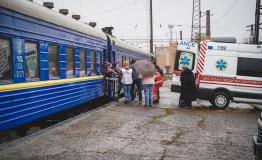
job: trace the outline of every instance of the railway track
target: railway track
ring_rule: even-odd
[[[81,114],[84,113],[91,111],[100,107],[106,104],[112,100],[106,97],[100,97],[100,98],[93,100],[90,101],[86,103],[70,109],[59,112],[44,118],[15,128],[0,132],[0,144],[17,139],[28,135],[46,128],[66,120]]]

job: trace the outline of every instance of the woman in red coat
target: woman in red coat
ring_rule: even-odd
[[[163,78],[159,72],[156,72],[155,77],[155,83],[153,91],[153,102],[155,103],[159,102],[158,98],[158,94],[157,96],[160,87],[163,85]]]

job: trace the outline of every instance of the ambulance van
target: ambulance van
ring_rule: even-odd
[[[239,44],[219,43],[202,41],[199,46],[199,50],[197,53],[191,52],[196,57],[189,60],[186,60],[191,63],[181,63],[182,61],[184,62],[183,56],[177,56],[179,64],[174,65],[176,70],[176,65],[178,65],[177,70],[174,71],[174,76],[172,82],[173,86],[178,84],[177,82],[178,76],[181,72],[182,65],[190,66],[192,63],[192,70],[195,74],[196,80],[196,84],[198,91],[198,99],[209,100],[212,104],[215,107],[223,109],[227,107],[231,101],[239,102],[252,103],[262,103],[262,45]],[[197,62],[194,65],[194,59]],[[178,87],[172,87],[175,88],[180,88]]]

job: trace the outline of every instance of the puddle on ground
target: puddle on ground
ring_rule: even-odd
[[[176,132],[176,140],[181,139],[181,137],[185,134],[181,131],[180,130],[177,134]]]
[[[166,116],[164,115],[160,115],[158,116],[153,116],[151,120],[149,120],[149,123],[158,123],[160,118]]]
[[[163,140],[162,139],[161,144],[166,145],[170,145],[174,143],[178,140],[182,138],[182,137],[185,133],[181,131],[179,131],[174,135],[176,136],[172,136],[171,139],[172,140]]]
[[[166,116],[174,113],[174,108],[165,108],[166,114]]]
[[[205,119],[204,118],[200,118],[202,119],[198,120],[197,125],[197,127],[201,128],[205,128]]]
[[[148,121],[150,122],[148,123],[158,123],[160,118],[165,117],[174,113],[174,108],[163,108],[163,110],[161,110],[161,115],[156,116],[152,116],[152,119]],[[164,114],[162,114],[162,112],[164,109]]]

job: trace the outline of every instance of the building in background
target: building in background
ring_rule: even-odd
[[[163,69],[164,73],[168,75],[173,73],[174,68],[175,58],[177,45],[176,43],[172,43],[168,46],[160,47],[156,47],[156,61],[159,66]]]

